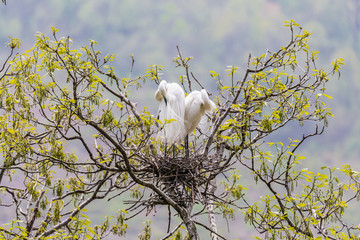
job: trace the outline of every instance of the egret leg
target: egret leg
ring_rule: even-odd
[[[188,135],[186,135],[185,140],[185,158],[188,159],[189,157],[189,141],[188,143],[189,139],[188,141]]]
[[[175,144],[172,145],[173,154],[173,158],[175,158]]]

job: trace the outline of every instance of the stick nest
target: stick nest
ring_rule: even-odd
[[[184,206],[195,203],[195,201],[201,201],[207,197],[206,194],[208,189],[211,185],[211,180],[215,177],[214,172],[214,163],[208,157],[204,157],[201,155],[186,158],[184,157],[177,157],[173,158],[167,157],[158,157],[155,162],[151,163],[153,171],[153,180],[157,186],[176,202]],[[163,200],[157,196],[150,199],[152,205],[163,204]]]

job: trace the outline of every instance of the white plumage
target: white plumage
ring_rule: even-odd
[[[185,95],[183,90],[179,84],[175,83],[168,83],[164,80],[162,80],[159,85],[157,90],[155,94],[155,99],[160,102],[159,111],[159,119],[165,124],[165,120],[171,120],[171,122],[165,125],[163,130],[161,134],[165,142],[171,144],[176,143],[180,143],[184,139],[185,135],[185,126],[184,122],[185,114]]]
[[[186,135],[190,133],[195,130],[195,129],[199,124],[201,120],[202,117],[204,116],[205,112],[213,112],[216,106],[214,102],[210,100],[206,90],[202,89],[201,91],[194,91],[189,94],[185,99],[185,125]]]

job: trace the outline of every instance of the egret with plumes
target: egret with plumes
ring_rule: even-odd
[[[205,112],[213,112],[214,108],[216,107],[214,102],[210,100],[206,90],[202,89],[199,93],[199,91],[194,91],[189,94],[185,99],[185,124],[186,134],[188,134],[195,130],[195,129],[199,124],[201,120],[202,117],[204,116]]]
[[[160,102],[159,111],[159,118],[164,124],[165,119],[170,120],[170,123],[166,124],[162,132],[163,141],[170,144],[179,143],[184,139],[185,135],[185,126],[184,122],[185,114],[185,96],[184,92],[182,88],[179,84],[175,83],[169,83],[163,79],[159,85],[157,90],[155,94],[155,99]]]
[[[188,134],[189,134],[195,130],[195,129],[199,124],[202,118],[206,112],[212,113],[216,107],[215,102],[211,101],[205,89],[200,90],[202,91],[194,91],[189,94],[185,99],[185,122],[184,120],[186,133],[185,146],[185,154],[187,158],[189,156],[188,147]]]

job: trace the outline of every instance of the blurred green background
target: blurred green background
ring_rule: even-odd
[[[294,19],[305,29],[313,33],[310,39],[310,48],[320,51],[318,66],[331,67],[331,62],[336,58],[344,58],[346,64],[342,69],[341,80],[334,78],[328,85],[328,93],[334,99],[327,102],[332,109],[335,117],[330,120],[329,126],[323,135],[314,138],[300,149],[300,153],[308,158],[302,164],[309,169],[317,169],[324,165],[339,166],[346,163],[359,169],[360,138],[359,103],[360,78],[357,72],[360,67],[360,47],[359,43],[360,29],[360,0],[304,0],[300,1],[278,0],[199,0],[195,1],[183,0],[172,1],[168,0],[61,0],[7,0],[7,5],[0,5],[0,61],[4,60],[9,50],[4,46],[8,41],[8,36],[19,38],[23,43],[22,52],[32,47],[35,41],[35,35],[38,31],[51,36],[51,25],[60,29],[58,36],[70,36],[73,40],[75,47],[80,47],[88,43],[89,39],[97,40],[99,49],[105,54],[114,52],[117,56],[114,67],[121,76],[128,77],[131,65],[130,53],[135,56],[135,66],[132,77],[143,75],[148,65],[159,64],[164,66],[163,78],[169,81],[176,81],[181,73],[172,61],[177,55],[176,46],[179,46],[183,56],[193,56],[191,70],[198,79],[214,93],[215,85],[208,72],[213,70],[225,75],[225,70],[228,65],[239,66],[240,72],[245,69],[249,52],[254,56],[264,53],[268,49],[274,51],[286,44],[290,36],[289,31],[283,27],[285,20]],[[224,221],[220,233],[232,239],[240,239],[257,234],[243,223],[243,218],[240,214],[235,220],[229,223],[229,233]],[[156,113],[157,104],[153,97],[156,86],[151,84],[144,88],[140,89],[141,93],[131,97],[142,106],[148,106],[151,112]],[[110,203],[105,210],[99,207],[89,212],[89,216],[110,211],[115,211],[123,206],[119,203]],[[159,221],[166,225],[167,215],[166,210],[163,218],[159,219],[149,216],[154,222],[153,232],[155,237],[159,226],[163,232],[165,227],[155,223]],[[280,139],[299,129],[295,128],[285,131]],[[136,236],[141,230],[142,225],[137,222],[138,230],[129,236]]]

